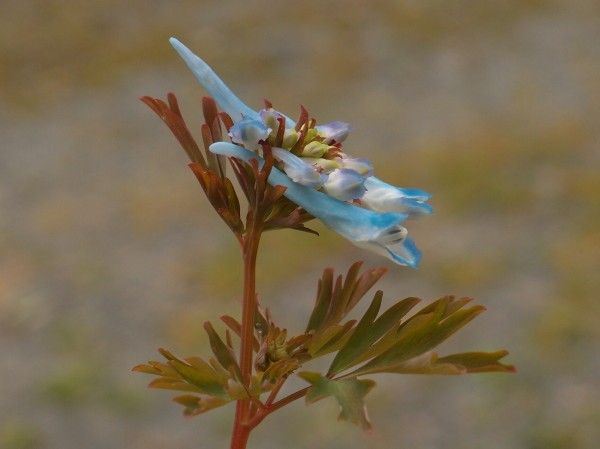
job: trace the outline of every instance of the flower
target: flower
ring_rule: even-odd
[[[309,164],[305,163],[302,159],[294,155],[290,152],[281,148],[273,148],[272,152],[275,159],[282,162],[284,170],[287,176],[294,181],[308,187],[317,188],[321,187],[323,184],[322,176]]]
[[[344,122],[339,121],[335,121],[322,125],[316,127],[320,134],[326,138],[326,142],[330,143],[335,141],[340,143],[344,141],[349,134],[351,129],[349,124]]]
[[[229,133],[232,142],[245,146],[245,147],[255,151],[260,148],[260,141],[266,140],[272,132],[271,128],[268,128],[262,121],[249,118],[246,118],[234,124],[234,126],[230,128]]]
[[[365,178],[355,171],[347,168],[342,169],[336,169],[327,175],[326,176],[326,180],[323,184],[324,191],[329,195],[343,201],[350,201],[356,199],[360,199],[366,191],[365,185]]]
[[[315,119],[309,119],[308,112],[302,107],[298,123],[277,111],[267,101],[267,107],[257,112],[248,107],[223,83],[209,66],[175,38],[171,38],[170,42],[186,63],[200,83],[232,119],[234,124],[228,132],[233,143],[221,142],[213,143],[209,149],[213,153],[246,161],[256,160],[261,165],[265,162],[260,153],[263,144],[268,144],[277,163],[269,175],[269,183],[286,187],[285,196],[356,245],[374,251],[401,265],[417,267],[421,256],[413,241],[409,238],[407,229],[401,225],[407,218],[431,213],[431,207],[427,202],[431,195],[417,189],[403,189],[388,184],[373,176],[373,167],[369,160],[350,157],[342,151],[342,142],[349,136],[350,127],[347,123],[338,121],[317,125]]]

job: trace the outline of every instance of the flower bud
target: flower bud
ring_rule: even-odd
[[[313,141],[303,147],[302,156],[314,158],[321,158],[329,149],[329,145],[317,141]]]

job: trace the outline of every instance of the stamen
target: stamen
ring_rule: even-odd
[[[300,104],[301,111],[299,119],[295,126],[296,131],[300,131],[303,126],[307,123],[308,119],[308,112],[304,106]]]
[[[282,147],[285,129],[285,117],[277,117],[278,127],[276,136],[275,141],[275,146],[278,147]]]

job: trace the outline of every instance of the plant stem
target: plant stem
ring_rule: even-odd
[[[247,424],[250,430],[254,428],[264,420],[269,414],[290,403],[305,396],[308,391],[310,387],[305,388],[297,391],[268,406],[264,409],[259,411]]]
[[[240,361],[240,368],[244,384],[250,390],[252,374],[254,326],[254,315],[256,308],[256,292],[255,283],[256,261],[261,231],[253,219],[243,241],[244,285],[242,311]],[[232,432],[231,449],[245,449],[252,428],[247,424],[251,417],[251,401],[247,399],[237,400],[234,426]]]

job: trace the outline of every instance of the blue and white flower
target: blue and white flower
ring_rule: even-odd
[[[234,124],[230,129],[228,133],[232,141],[254,151],[256,151],[261,148],[260,141],[266,141],[273,130],[267,127],[263,122],[264,121],[248,118],[246,118]]]
[[[297,123],[285,115],[269,107],[256,112],[243,103],[218,77],[210,67],[175,38],[171,38],[170,42],[184,60],[200,83],[235,123],[228,132],[233,143],[218,142],[211,145],[210,149],[213,153],[246,161],[257,160],[260,166],[264,163],[261,153],[262,142],[270,143],[276,163],[269,177],[269,183],[286,187],[285,196],[356,245],[374,251],[401,265],[416,267],[419,263],[421,255],[402,224],[407,218],[431,213],[431,207],[427,202],[431,195],[417,189],[403,189],[388,184],[373,176],[373,167],[369,160],[347,156],[341,149],[341,144],[349,135],[350,127],[347,123],[337,121],[317,126],[314,120],[308,120],[305,113]]]
[[[361,198],[365,193],[367,189],[364,187],[365,181],[365,177],[353,170],[346,168],[341,169],[336,169],[326,175],[326,179],[323,185],[323,190],[329,195],[343,201],[350,201]]]

